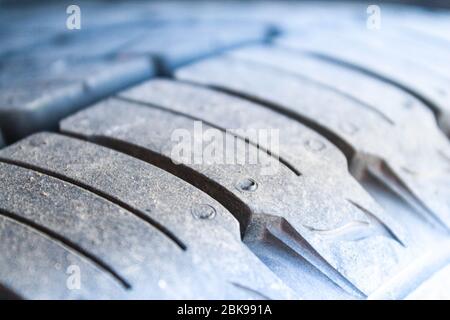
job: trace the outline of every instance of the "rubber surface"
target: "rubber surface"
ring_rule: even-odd
[[[412,7],[382,5],[382,30],[366,29],[367,7],[357,4],[226,2],[152,2],[120,3],[108,7],[100,2],[81,2],[83,29],[65,30],[65,6],[55,3],[25,6],[10,5],[0,12],[3,40],[0,53],[0,299],[449,299],[450,233],[450,127],[448,91],[450,80],[450,38],[441,28],[449,28],[448,11],[428,11]],[[197,142],[197,134],[210,133],[237,143],[215,151],[212,162],[203,162],[192,149],[180,164],[173,159],[179,145],[173,134],[181,133]],[[259,139],[253,133],[264,130],[278,133],[279,143]],[[220,162],[231,154],[242,160],[257,154],[258,162]]]

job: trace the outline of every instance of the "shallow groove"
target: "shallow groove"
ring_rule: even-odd
[[[347,159],[348,166],[350,165],[351,161],[356,153],[356,150],[347,142],[332,131],[308,118],[281,106],[279,104],[268,101],[265,99],[256,97],[250,94],[243,93],[232,89],[225,88],[221,86],[213,85],[206,85],[206,86],[215,90],[221,92],[240,98],[244,99],[259,105],[260,106],[284,115],[301,123],[325,137],[327,139],[339,148]],[[186,80],[177,80],[195,86],[200,86],[198,83]]]
[[[83,248],[55,232],[30,220],[0,208],[0,215],[16,222],[27,227],[40,234],[43,234],[54,241],[59,242],[63,244],[75,252],[82,257],[88,260],[100,269],[105,272],[109,274],[116,280],[127,290],[131,289],[131,285],[111,267],[101,260],[85,250]]]
[[[356,288],[333,267],[300,235],[293,228],[285,219],[277,216],[273,216],[265,214],[256,214],[249,229],[254,229],[249,233],[249,237],[244,239],[244,243],[251,248],[253,247],[252,243],[261,244],[264,248],[264,252],[280,251],[298,260],[300,265],[306,264],[322,277],[326,279],[342,291],[354,297],[364,298],[366,296]],[[254,226],[258,224],[261,216],[267,216],[275,218],[273,223],[267,223],[260,221],[265,225],[264,229],[255,233]],[[268,264],[268,268],[282,279],[279,269]],[[298,248],[293,246],[280,235],[280,233],[291,239],[294,243],[298,245]],[[255,253],[260,252],[256,255],[263,261],[261,251],[256,250]],[[289,282],[285,284],[294,290]],[[333,274],[335,277],[333,280]],[[301,281],[300,277],[298,280]]]
[[[138,159],[160,168],[176,176],[207,194],[217,201],[236,217],[240,225],[241,237],[243,237],[252,215],[251,209],[235,195],[224,187],[202,174],[182,164],[174,164],[170,158],[157,153],[153,151],[129,142],[102,136],[95,136],[83,137],[65,132],[61,133],[91,142]]]
[[[375,221],[383,227],[392,239],[399,243],[401,246],[406,247],[406,244],[400,239],[397,236],[386,224],[375,215],[357,203],[349,199],[346,199],[349,203],[360,211],[362,212],[371,219]]]
[[[340,90],[319,81],[313,79],[307,76],[275,66],[264,63],[246,58],[230,56],[226,56],[225,58],[231,60],[242,61],[248,64],[251,64],[263,67],[277,72],[278,73],[280,72],[296,78],[302,79],[320,87],[344,97],[349,100],[355,102],[365,108],[373,114],[374,114],[385,122],[392,126],[395,126],[395,122],[389,117],[381,111],[376,108],[357,98]]]
[[[370,226],[368,222],[356,220],[354,220],[340,227],[338,227],[334,229],[320,229],[307,225],[302,225],[310,231],[320,236],[336,238],[338,238],[347,233],[353,229],[362,228],[367,228]],[[362,237],[360,238],[364,239],[367,237]]]
[[[31,170],[47,175],[65,182],[76,186],[94,194],[112,203],[133,214],[139,218],[143,221],[149,224],[161,232],[174,242],[183,251],[187,249],[186,245],[179,239],[169,230],[158,222],[149,217],[145,214],[122,201],[113,197],[102,191],[76,180],[49,170],[33,165],[17,160],[13,160],[0,157],[0,162],[1,162],[17,166]]]
[[[303,236],[284,218],[278,218],[279,222],[279,226],[268,226],[267,230],[270,234],[273,237],[279,241],[285,246],[294,252],[308,262],[312,266],[347,293],[354,294],[363,297],[367,296],[361,291],[344,275],[327,261]]]
[[[265,295],[259,292],[258,291],[244,285],[240,284],[239,283],[230,281],[229,283],[235,287],[241,290],[246,291],[252,294],[254,294],[258,296],[263,299],[268,300],[273,300],[271,299]]]
[[[185,117],[195,121],[201,121],[207,125],[219,130],[225,134],[229,134],[251,145],[264,152],[285,166],[297,176],[301,176],[301,173],[291,164],[287,160],[254,142],[245,137],[243,137],[232,132],[230,132],[225,129],[210,122],[184,113],[166,108],[152,103],[144,102],[138,100],[120,96],[115,96],[114,98],[128,102],[144,106],[166,112],[179,116]]]
[[[439,226],[443,228],[448,232],[450,231],[449,227],[447,227],[444,221],[443,221],[430,210],[405,184],[401,181],[384,161],[381,161],[380,164],[381,170],[374,170],[368,166],[367,170],[368,174],[373,178],[377,180],[381,183],[387,187],[398,197],[402,200],[406,202],[411,208],[420,214],[422,214],[425,220],[433,225]]]
[[[302,261],[315,271],[332,283],[341,290],[349,294],[349,290],[345,288],[336,281],[331,278],[324,270],[317,265],[307,256],[302,254],[291,247],[283,241],[268,228],[263,240],[257,241],[270,250],[272,247],[276,247],[279,250],[285,253],[295,257],[296,261],[297,259]],[[281,276],[276,272],[280,272],[276,268],[272,268],[268,266],[271,270],[281,278]],[[285,284],[290,288],[289,282]],[[329,267],[334,269],[330,264]],[[249,242],[245,244],[249,246]]]
[[[436,104],[431,101],[424,96],[417,92],[407,86],[380,74],[376,72],[361,66],[355,65],[350,62],[345,61],[325,54],[316,53],[311,51],[307,51],[310,55],[319,59],[352,69],[394,86],[400,89],[413,96],[423,103],[428,109],[432,111],[435,116],[436,123],[438,124],[438,118],[441,112],[440,111]]]

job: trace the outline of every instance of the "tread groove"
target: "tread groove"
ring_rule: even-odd
[[[338,270],[334,267],[318,253],[305,238],[296,231],[288,221],[283,218],[277,218],[277,223],[267,227],[267,232],[273,237],[279,241],[285,246],[307,261],[309,264],[320,272],[346,292],[355,294],[362,297],[367,296],[361,291]]]
[[[148,107],[180,116],[196,121],[200,121],[214,128],[219,130],[224,133],[227,131],[225,129],[212,123],[197,117],[194,117],[187,114],[169,109],[152,103],[144,102],[135,99],[119,96],[117,96],[114,98],[124,101]],[[237,138],[251,145],[264,152],[285,166],[297,176],[302,176],[301,172],[294,167],[291,163],[279,155],[275,154],[269,150],[256,143],[253,142],[247,138],[243,137],[232,132],[226,132]]]
[[[158,222],[152,219],[140,211],[125,203],[120,200],[113,197],[105,193],[90,186],[65,176],[49,170],[17,160],[13,160],[1,157],[0,158],[0,162],[17,166],[44,174],[63,181],[81,188],[98,196],[114,204],[131,213],[158,230],[168,237],[170,239],[182,250],[185,251],[188,247],[169,230]]]
[[[292,119],[301,123],[325,137],[327,139],[339,148],[347,159],[348,166],[356,153],[356,150],[348,143],[338,136],[331,130],[327,129],[326,127],[314,122],[306,117],[282,107],[275,103],[273,103],[264,99],[256,97],[250,94],[243,93],[232,89],[225,88],[221,86],[211,85],[206,85],[208,88],[246,100],[257,104],[264,108],[267,108],[275,112],[280,113]],[[177,81],[194,86],[199,86],[199,84],[192,81],[181,79],[177,79]]]
[[[207,194],[224,206],[228,211],[234,215],[240,224],[241,237],[243,237],[252,215],[250,209],[240,200],[233,194],[224,187],[198,172],[182,164],[177,165],[173,163],[171,159],[144,148],[125,141],[110,138],[102,136],[90,136],[87,141],[125,154],[158,167],[174,175]],[[72,133],[62,132],[62,134],[80,139],[85,139]]]
[[[376,179],[387,187],[400,199],[405,202],[414,210],[420,214],[422,214],[426,222],[439,226],[443,228],[448,232],[449,230],[443,221],[431,211],[427,207],[390,169],[383,161],[380,162],[381,170],[379,173],[368,166],[367,172],[375,179]]]
[[[353,172],[353,160],[356,160],[359,153],[348,143],[331,130],[320,124],[315,122],[300,114],[283,107],[277,103],[245,93],[215,85],[206,85],[209,87],[218,91],[226,93],[253,102],[289,117],[299,122],[322,135],[335,145],[339,149],[340,149],[346,158],[349,172],[357,180],[361,180],[358,173]],[[400,186],[407,192],[399,192],[398,190],[394,190],[395,194],[402,200],[406,201],[421,213],[432,218],[434,223],[448,230],[443,221],[442,221],[431,211],[400,181],[395,176],[395,183]],[[376,157],[371,158],[381,164],[383,172],[390,172],[383,160]],[[385,184],[392,188],[392,183],[388,183],[385,179],[375,172],[370,172],[373,174]],[[369,163],[364,162],[364,171],[373,171],[370,167]],[[191,81],[181,80],[184,82],[191,84]],[[403,197],[406,193],[407,198]],[[193,85],[199,85],[194,82]]]
[[[50,238],[55,241],[63,244],[78,254],[82,257],[90,261],[106,273],[110,274],[113,278],[119,282],[121,286],[127,290],[129,290],[133,287],[128,282],[111,267],[101,260],[88,252],[81,247],[69,240],[55,232],[32,221],[0,208],[0,216],[2,216],[12,220]]]
[[[256,290],[241,284],[234,282],[230,281],[230,284],[239,289],[245,291],[249,292],[258,296],[262,298],[263,299],[267,300],[271,300],[270,298],[261,293]]]
[[[24,298],[18,294],[0,283],[0,300],[24,300]]]
[[[240,57],[228,57],[227,55],[226,59],[242,61],[246,63],[256,65],[279,72],[301,79],[305,80],[316,85],[338,94],[352,101],[357,103],[365,108],[385,122],[392,126],[396,126],[395,121],[381,111],[377,109],[363,101],[353,96],[331,86],[325,84],[319,81],[317,81],[307,76],[286,70],[279,67],[273,66],[260,62]]]
[[[376,72],[353,64],[327,55],[313,52],[308,52],[310,55],[319,59],[352,69],[367,75],[394,86],[410,94],[416,98],[424,104],[427,108],[433,112],[437,125],[439,125],[438,119],[440,112],[436,105],[428,99],[407,86],[401,84],[396,81],[389,78],[381,75]]]
[[[341,1],[325,6],[319,3],[231,3],[221,0],[213,4],[152,2],[128,5],[122,0],[107,9],[103,3],[89,3],[83,19],[83,31],[69,33],[54,2],[45,0],[41,7],[24,6],[5,0],[8,5],[0,14],[6,37],[0,53],[0,137],[0,193],[0,251],[0,300],[51,299],[310,299],[330,300],[447,299],[450,289],[450,115],[450,67],[449,49],[450,5],[443,0],[431,0],[427,10],[407,3],[383,5],[383,25],[389,29],[369,35],[368,14],[379,28],[379,10]],[[66,285],[69,264],[83,267],[83,286],[72,292]]]

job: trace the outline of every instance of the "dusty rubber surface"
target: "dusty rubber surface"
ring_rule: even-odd
[[[65,30],[65,7],[55,3],[17,7],[9,4],[1,13],[4,37],[0,51],[0,298],[49,299],[393,299],[448,298],[450,254],[450,97],[450,37],[439,30],[450,27],[448,11],[428,11],[413,7],[382,5],[382,30],[366,29],[366,7],[355,4],[274,3],[186,2],[119,3],[107,7],[97,2],[81,2],[83,29]],[[212,132],[237,143],[215,150],[214,159],[225,159],[232,152],[246,159],[257,153],[256,163],[201,162],[194,150],[187,155],[191,162],[177,163],[172,156],[178,145],[174,132],[195,138],[200,124],[202,132]],[[277,130],[278,144],[258,140],[251,132]]]

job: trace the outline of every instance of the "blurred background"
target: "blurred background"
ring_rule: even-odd
[[[252,43],[267,43],[279,35],[318,35],[325,42],[335,39],[333,34],[357,36],[360,40],[368,35],[386,35],[394,45],[399,34],[411,39],[419,35],[426,35],[428,41],[435,46],[446,46],[450,38],[450,22],[448,11],[441,8],[449,5],[449,1],[429,0],[425,1],[380,1],[372,2],[358,1],[149,1],[1,1],[0,20],[0,129],[7,144],[36,131],[55,129],[59,119],[117,91],[155,76],[169,76],[175,68],[229,49]]]

